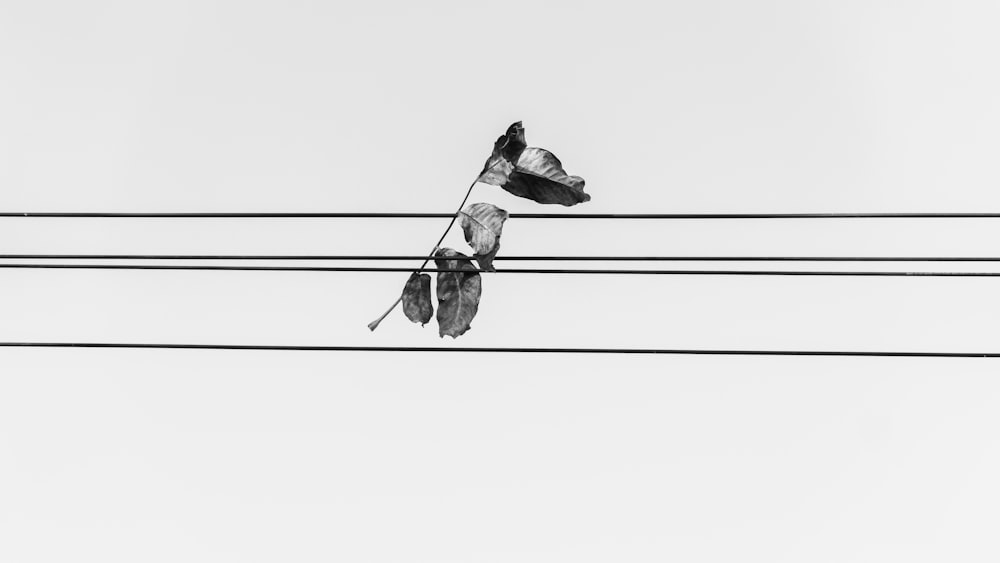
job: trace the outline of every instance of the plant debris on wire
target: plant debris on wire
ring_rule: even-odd
[[[491,203],[466,204],[475,185],[480,182],[500,187],[512,194],[538,203],[571,206],[591,200],[590,195],[584,192],[585,179],[567,174],[558,158],[548,150],[527,146],[522,122],[515,122],[495,143],[492,153],[474,182],[469,187],[456,213],[425,261],[407,280],[400,296],[386,312],[367,326],[373,331],[401,302],[405,316],[411,321],[425,326],[435,314],[431,294],[431,276],[422,272],[433,257],[438,269],[450,271],[438,273],[436,282],[437,316],[440,337],[447,335],[456,338],[468,331],[477,312],[482,292],[480,271],[495,271],[492,263],[499,250],[503,226],[510,214]],[[473,250],[472,257],[441,245],[459,217],[465,239]]]

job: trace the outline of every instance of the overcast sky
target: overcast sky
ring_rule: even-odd
[[[0,351],[0,561],[769,561],[996,561],[1000,462],[1000,360],[482,355],[4,349]],[[452,212],[508,124],[523,120],[528,143],[554,151],[570,173],[585,177],[592,200],[571,209],[536,204],[486,184],[475,187],[470,202],[491,202],[513,213],[1000,212],[1000,42],[997,3],[984,1],[712,2],[22,2],[0,1],[0,211]],[[140,342],[405,346],[531,346],[999,352],[997,282],[990,279],[485,275],[480,312],[466,335],[454,341],[393,313],[374,334],[365,327],[397,297],[406,273],[165,272],[1,270],[0,341]],[[1000,255],[1000,220],[550,221],[510,219],[500,255]],[[0,218],[0,253],[424,254],[448,224],[442,220],[118,220]],[[930,269],[930,264],[860,265],[861,269]],[[850,266],[777,264],[777,268],[831,269]],[[448,245],[467,251],[458,229]]]

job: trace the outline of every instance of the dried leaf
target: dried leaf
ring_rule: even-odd
[[[543,149],[529,147],[522,152],[514,169],[503,188],[512,194],[530,199],[543,204],[558,204],[569,206],[590,200],[590,195],[583,191],[585,180],[578,176],[570,176],[563,169],[560,161],[551,153]]]
[[[483,270],[494,271],[492,262],[499,249],[499,242],[502,231],[503,225],[509,215],[506,211],[488,203],[478,203],[467,206],[461,213],[461,224],[466,240],[474,251],[474,256]]]
[[[499,137],[495,143],[493,152],[484,166],[484,170],[480,177],[479,181],[489,184],[501,186],[506,182],[520,154],[526,147],[523,127],[521,122],[516,122],[508,128],[505,134]]]
[[[491,156],[487,161],[479,178],[481,182],[499,186],[512,194],[546,204],[558,204],[569,206],[590,200],[590,195],[584,192],[585,181],[582,177],[568,175],[557,157],[544,149],[527,147],[521,122],[516,122],[509,127],[505,135],[498,138]]]
[[[447,335],[456,338],[469,330],[471,322],[476,315],[481,294],[481,276],[468,257],[450,248],[441,248],[435,254],[435,262],[438,269],[463,270],[458,272],[438,272],[437,277],[437,290],[438,306],[437,317],[440,337]]]
[[[412,273],[405,285],[402,297],[403,310],[407,318],[415,323],[420,323],[422,326],[429,322],[433,314],[433,309],[430,286],[431,276],[427,274]]]

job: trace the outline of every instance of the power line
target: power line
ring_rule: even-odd
[[[1000,213],[675,213],[653,214],[597,213],[511,213],[508,218],[515,219],[945,219],[1000,218]],[[456,216],[452,213],[386,213],[352,212],[312,213],[195,212],[161,213],[129,212],[0,212],[0,217],[43,218],[170,218],[193,219],[216,218],[303,218],[376,219],[450,219]]]
[[[262,345],[197,344],[127,343],[60,342],[0,342],[0,348],[72,348],[95,349],[171,349],[194,350],[344,352],[483,353],[593,354],[674,355],[801,356],[848,357],[985,358],[1000,358],[1000,353],[958,352],[855,351],[786,350],[686,349],[626,348],[542,348],[520,347],[408,347],[386,346],[318,346]]]
[[[768,262],[773,261],[796,262],[1000,262],[1000,257],[963,257],[921,256],[909,257],[887,256],[846,257],[824,256],[541,256],[515,256],[496,256],[493,261],[673,261]],[[381,255],[195,255],[173,254],[0,254],[0,259],[56,259],[79,260],[105,259],[110,260],[174,260],[293,261],[413,261],[439,258],[432,256]]]
[[[638,269],[547,269],[511,268],[479,273],[494,274],[555,274],[584,275],[588,274],[615,275],[707,275],[730,276],[854,276],[877,277],[1000,277],[1000,272],[945,272],[923,271],[810,271],[780,270],[684,270],[678,269],[660,270]],[[297,266],[221,266],[175,265],[61,264],[0,264],[0,269],[75,269],[98,270],[170,270],[193,271],[277,271],[302,272],[414,272],[416,268],[388,267],[319,267]],[[470,270],[456,269],[423,269],[427,273],[466,273]]]

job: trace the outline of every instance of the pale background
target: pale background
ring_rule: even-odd
[[[0,349],[0,561],[119,561],[997,561],[1000,520],[1000,360],[372,354]],[[523,119],[529,144],[553,150],[594,196],[578,212],[1000,212],[1000,7],[994,2],[294,2],[0,2],[0,211],[452,211],[508,123]],[[394,313],[374,335],[364,327],[396,297],[406,274],[2,271],[0,275],[0,340],[349,345],[571,346],[974,351],[999,352],[997,282],[990,279],[488,276],[474,328],[455,343]],[[1000,255],[1000,221],[810,221],[570,222],[510,220],[501,252],[512,254],[627,254]],[[445,221],[15,219],[0,219],[0,253],[425,253]],[[512,212],[559,212],[481,184],[470,201],[490,201]]]

